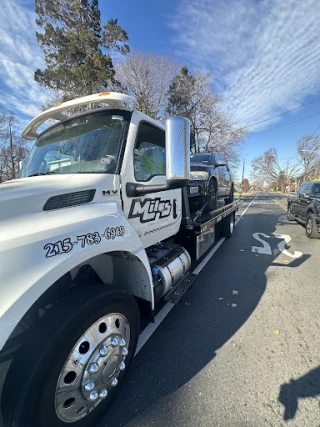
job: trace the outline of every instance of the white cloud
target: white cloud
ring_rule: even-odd
[[[303,102],[306,96],[318,94],[320,87],[320,27],[319,22],[320,14],[318,0],[289,0],[285,1],[271,0],[230,0],[226,1],[216,0],[181,0],[177,9],[177,13],[171,23],[176,35],[173,41],[176,47],[176,54],[196,67],[204,67],[213,71],[213,79],[223,96],[225,108],[240,125],[247,125],[295,107]],[[264,128],[267,124],[260,124],[255,130]]]
[[[34,73],[36,69],[44,66],[43,54],[36,40],[35,33],[37,27],[35,21],[35,14],[31,8],[34,2],[28,2],[27,5],[21,0],[1,0],[0,50],[0,103],[7,109],[17,115],[22,115],[30,117],[39,113],[39,109],[44,102],[50,95],[50,93],[38,85],[34,80]]]

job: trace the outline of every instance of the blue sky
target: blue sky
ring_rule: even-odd
[[[241,159],[246,157],[247,173],[252,158],[261,154],[270,147],[278,148],[280,161],[284,162],[290,158],[294,161],[296,141],[304,135],[314,133],[320,123],[320,86],[320,10],[317,0],[282,0],[164,0],[160,1],[148,0],[130,0],[115,2],[99,0],[103,19],[118,18],[121,26],[128,32],[130,49],[171,55],[191,69],[200,68],[212,71],[215,89],[222,99],[222,106],[239,125],[248,126],[308,103],[306,106],[249,128],[251,132],[242,149]],[[36,28],[33,10],[33,0],[1,0],[0,35],[0,102],[17,115],[25,122],[36,114],[48,96],[47,92],[33,81],[34,70],[44,65],[43,56],[34,36]],[[293,121],[298,121],[290,125],[282,126]]]

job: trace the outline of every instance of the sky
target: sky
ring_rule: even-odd
[[[154,53],[171,55],[183,65],[187,65],[191,71],[198,68],[211,71],[215,91],[221,98],[221,106],[238,126],[246,126],[249,133],[241,149],[240,164],[245,160],[245,175],[249,177],[251,160],[273,146],[278,150],[280,163],[294,162],[296,153],[296,143],[304,134],[320,133],[320,10],[317,0],[205,0],[126,0],[121,2],[99,1],[103,21],[118,17],[119,24],[128,32],[130,49]],[[35,82],[33,77],[35,69],[44,67],[44,57],[35,37],[36,26],[33,0],[1,0],[0,33],[0,104],[17,115],[24,124],[39,112],[39,108],[50,95]]]

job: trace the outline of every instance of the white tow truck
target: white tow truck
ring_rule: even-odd
[[[197,277],[192,272],[192,258],[197,259],[213,244],[218,222],[223,236],[232,237],[238,201],[203,215],[203,209],[196,213],[190,213],[186,186],[189,180],[190,160],[189,121],[180,117],[169,118],[164,125],[129,107],[133,99],[125,94],[106,92],[69,101],[42,112],[27,125],[21,136],[35,142],[29,157],[22,166],[20,178],[0,184],[0,358],[12,359],[3,385],[1,407],[4,427],[60,427],[64,426],[91,427],[105,414],[107,406],[127,370],[134,355],[139,336],[141,313],[153,314],[156,302],[162,298],[176,303]],[[73,110],[79,111],[80,107],[86,111],[76,115],[67,114]]]

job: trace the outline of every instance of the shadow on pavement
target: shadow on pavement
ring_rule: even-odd
[[[282,384],[281,386],[278,400],[285,406],[284,420],[290,420],[294,418],[296,414],[298,407],[298,399],[300,398],[315,397],[320,395],[320,366],[307,373],[307,374],[296,380],[292,380],[288,383]]]
[[[250,220],[250,213],[245,216],[246,226],[239,227],[231,240],[227,240],[202,271],[193,287],[183,298],[182,302],[172,311],[135,359],[116,400],[110,409],[107,418],[98,426],[124,426],[129,423],[136,426],[149,425],[158,425],[154,418],[159,418],[159,426],[166,420],[165,425],[184,425],[175,413],[175,400],[180,398],[172,394],[183,386],[187,397],[181,404],[188,405],[188,394],[187,383],[197,375],[215,358],[217,350],[221,347],[237,332],[253,313],[264,293],[267,285],[265,272],[270,265],[292,268],[298,267],[311,256],[304,255],[288,264],[281,263],[273,264],[281,253],[277,248],[280,240],[275,238],[268,240],[273,250],[270,256],[252,253],[252,245],[260,244],[249,236],[260,231],[269,235],[276,231],[275,225],[279,226],[279,214],[269,214],[259,214],[258,223]],[[301,391],[298,386],[293,389],[292,397]],[[294,402],[289,404],[290,408],[294,406]],[[209,368],[214,370],[214,363]]]

